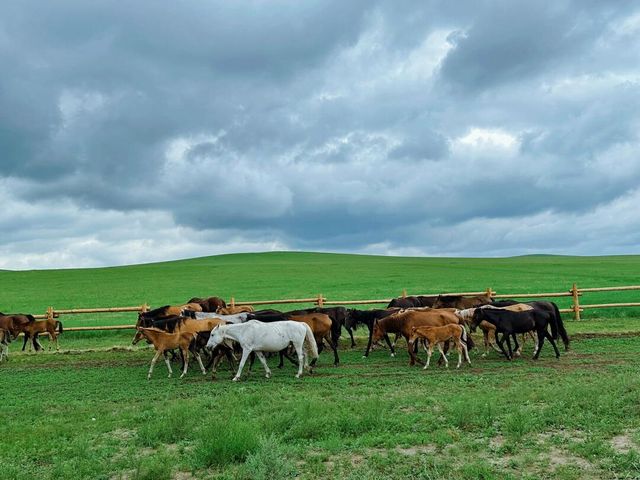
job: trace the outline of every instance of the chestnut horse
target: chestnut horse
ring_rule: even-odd
[[[377,342],[390,333],[398,333],[402,335],[407,342],[410,359],[409,365],[412,366],[418,361],[414,351],[414,345],[409,345],[409,340],[412,334],[412,328],[420,326],[441,326],[449,324],[460,324],[458,316],[452,311],[447,309],[430,309],[432,310],[420,311],[406,310],[390,315],[375,322],[373,327],[372,340]],[[473,348],[473,343],[469,336],[469,348]]]
[[[49,334],[49,342],[55,342],[56,348],[59,351],[58,335],[63,333],[63,327],[61,321],[54,319],[43,320],[30,322],[23,326],[21,331],[24,335],[24,339],[22,351],[24,351],[28,341],[32,339],[33,346],[36,351],[43,350],[43,348],[38,339],[38,335],[45,332]],[[58,331],[56,334],[56,327]]]
[[[0,311],[0,329],[7,330],[14,339],[23,331],[23,327],[31,323],[35,322],[35,318],[31,315],[27,314],[5,314]]]
[[[467,347],[468,337],[463,325],[449,324],[448,325],[437,327],[429,327],[425,326],[419,327],[412,327],[412,334],[409,341],[410,344],[414,344],[416,340],[423,340],[424,347],[428,355],[426,364],[424,370],[429,367],[434,345],[436,345],[447,368],[449,363],[443,350],[443,345],[453,339],[458,351],[458,362],[456,368],[460,368],[463,352],[467,362],[471,365]]]
[[[198,333],[188,332],[182,332],[178,331],[171,333],[155,328],[149,328],[137,327],[137,333],[133,343],[135,345],[140,339],[145,338],[154,345],[156,352],[153,358],[148,372],[147,379],[150,380],[153,369],[159,357],[169,350],[179,348],[184,358],[184,364],[183,371],[180,378],[184,377],[188,369],[189,349],[190,344],[196,339]],[[203,374],[207,374],[199,354],[194,351],[194,355],[198,361]],[[164,358],[169,372],[169,379],[172,374],[172,369],[169,361],[165,354]]]

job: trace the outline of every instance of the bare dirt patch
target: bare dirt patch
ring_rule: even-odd
[[[418,454],[422,454],[435,453],[437,449],[432,445],[419,445],[407,448],[395,447],[395,451],[401,454],[409,456],[414,456]]]
[[[632,439],[632,432],[626,431],[619,435],[614,437],[609,441],[612,447],[616,452],[621,454],[625,454],[633,450],[638,450]]]
[[[593,465],[588,461],[582,458],[574,456],[567,452],[554,447],[548,450],[549,465],[554,469],[560,466],[574,466],[579,468],[582,470],[589,470],[593,468]]]

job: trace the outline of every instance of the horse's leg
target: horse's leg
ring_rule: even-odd
[[[498,335],[497,329],[495,334],[496,342],[497,343],[501,353],[508,359],[510,359],[507,352],[505,350],[503,345],[505,338],[506,333],[505,335],[504,333],[501,338],[498,337],[499,333]]]
[[[33,338],[34,348],[38,351],[44,350],[44,348],[39,339],[39,335],[36,333]]]
[[[24,339],[23,344],[22,351],[26,351],[25,350],[29,337],[27,333],[24,333]],[[31,343],[30,346],[30,350],[28,351],[31,351]]]
[[[547,330],[545,327],[545,334],[555,351],[556,357],[558,360],[560,357],[560,353],[554,340],[551,335]]]
[[[533,357],[533,359],[538,359],[544,342],[546,330],[546,328],[544,328],[538,330],[538,345]]]
[[[357,347],[356,346],[356,342],[355,342],[352,329],[350,328],[344,327],[346,328],[351,340],[351,348]]]
[[[456,368],[460,368],[460,366],[462,362],[462,349],[463,351],[462,343],[461,339],[457,339],[458,360],[458,362]]]
[[[464,349],[464,352],[465,358],[469,365],[471,365],[470,356],[469,358],[468,352],[468,348],[466,344],[467,343],[462,342],[462,345]]]
[[[487,330],[483,330],[484,353],[482,355],[483,358],[487,356],[489,351],[489,347],[490,343],[489,338],[489,334]]]
[[[513,334],[514,346],[514,356],[520,356],[520,354],[519,352],[521,348],[517,340],[517,334]]]
[[[508,348],[509,356],[509,360],[512,360],[513,358],[513,352],[511,342],[511,337],[514,336],[510,334],[506,334],[506,340]]]
[[[162,353],[162,352],[158,350],[154,356],[151,362],[147,377],[149,381],[150,380],[154,366],[156,362]],[[170,365],[167,363],[170,372],[171,372]]]
[[[233,381],[239,381],[244,366],[248,357],[251,352],[251,350],[243,348],[242,358],[241,359],[238,370],[234,378],[233,377]]]
[[[371,349],[373,332],[373,325],[371,324],[367,324],[368,330],[369,328],[369,333],[367,346],[363,355],[363,358],[367,358]]]
[[[423,370],[425,370],[429,367],[431,358],[433,351],[433,349],[431,343],[429,342],[425,339],[424,341],[423,339],[423,344],[424,348],[427,353],[427,361],[424,367],[423,366]]]
[[[181,379],[186,375],[188,368],[189,355],[189,351],[188,348],[182,348],[183,347],[180,348],[184,358],[184,364],[183,371],[180,377]]]
[[[392,344],[390,340],[388,335],[385,332],[384,338],[391,352],[391,356],[394,357],[395,357],[395,353],[394,344]],[[398,335],[397,333],[396,335]]]
[[[200,355],[198,352],[194,352],[194,355],[196,359],[197,360],[203,374],[204,375],[206,375],[206,370],[204,366]]]
[[[270,379],[271,375],[271,371],[268,366],[266,359],[263,353],[259,351],[254,352],[258,358],[263,365],[265,369],[265,377]]]
[[[338,366],[339,364],[339,359],[337,349],[337,345],[329,338],[327,338],[328,341],[331,348],[332,348],[334,355],[334,366]]]
[[[283,368],[284,362],[284,352],[285,351],[281,350],[279,352],[279,363],[276,367],[280,369]]]
[[[444,350],[441,342],[437,342],[436,344],[439,351],[441,355],[441,359],[445,362],[445,367],[448,368],[449,366],[449,364],[446,353]]]
[[[299,366],[298,371],[296,378],[301,378],[303,371],[303,367],[305,367],[307,362],[306,357],[306,352],[304,346],[304,337],[298,345],[294,344],[294,348],[296,352],[298,359]],[[310,373],[312,373],[312,369],[314,365],[310,365]]]

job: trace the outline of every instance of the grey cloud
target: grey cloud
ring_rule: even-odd
[[[58,219],[69,227],[68,238],[85,238],[89,231],[73,221],[89,211],[116,232],[108,256],[99,257],[90,247],[81,263],[114,263],[126,242],[126,230],[113,227],[127,215],[162,217],[164,234],[175,239],[180,228],[200,236],[201,243],[185,243],[182,251],[202,252],[207,241],[224,251],[225,232],[233,232],[228,249],[255,246],[337,250],[477,254],[492,247],[453,242],[447,231],[467,233],[485,220],[504,233],[513,218],[529,229],[545,230],[527,219],[545,222],[552,233],[557,218],[584,218],[627,195],[640,184],[640,168],[633,159],[639,145],[638,91],[640,75],[630,52],[640,41],[637,13],[622,4],[562,2],[546,7],[529,2],[286,2],[279,4],[220,2],[188,5],[67,1],[60,3],[10,2],[0,6],[0,60],[12,74],[0,76],[0,180],[11,186],[9,199],[34,222],[46,218],[53,205],[68,205]],[[20,225],[12,215],[2,213],[0,223],[17,231],[2,241],[17,253],[17,242],[32,239],[29,258],[37,259],[43,233]],[[503,252],[562,246],[552,235],[515,235]],[[566,249],[597,248],[598,241],[566,237]],[[601,246],[611,242],[600,229]],[[634,235],[619,234],[633,243]]]

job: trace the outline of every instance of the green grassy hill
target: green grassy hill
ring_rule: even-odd
[[[399,295],[404,288],[411,294],[445,291],[484,290],[489,286],[500,293],[544,292],[568,290],[574,281],[581,287],[628,285],[639,283],[640,256],[578,257],[536,255],[507,258],[424,258],[285,252],[223,255],[168,262],[122,267],[0,272],[0,311],[18,311],[43,312],[49,304],[58,308],[137,305],[146,301],[152,305],[183,302],[192,296],[216,295],[227,299],[233,295],[238,301],[316,296],[319,292],[332,299],[382,298]],[[637,298],[638,292],[589,294],[589,302],[615,297],[614,301]],[[568,299],[560,299],[559,303],[566,307],[569,303]]]
[[[426,258],[291,252],[224,255],[150,264],[107,268],[18,271],[0,271],[0,311],[42,313],[51,305],[59,309],[141,305],[145,302],[152,306],[182,303],[191,297],[216,295],[228,299],[233,296],[237,301],[313,297],[321,293],[330,300],[349,300],[387,298],[400,295],[404,288],[410,294],[464,291],[483,291],[489,286],[500,293],[529,293],[566,291],[575,281],[581,288],[639,284],[640,256],[577,257],[536,255],[505,258]],[[132,324],[135,314],[64,316],[64,326]],[[640,309],[612,309],[585,311],[584,318],[606,318],[614,321],[611,328],[628,331],[630,322],[616,324],[615,321],[637,317]],[[581,303],[628,302],[640,300],[640,291],[585,294]],[[570,297],[555,299],[562,309],[570,306]]]

